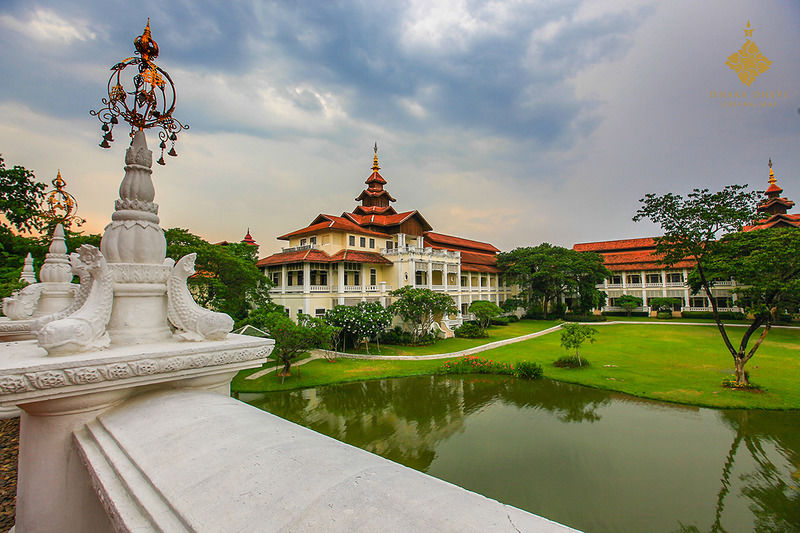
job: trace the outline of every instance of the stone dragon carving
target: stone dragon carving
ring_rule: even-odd
[[[171,324],[176,328],[175,336],[183,340],[197,341],[206,340],[223,340],[233,328],[234,323],[232,318],[226,314],[208,310],[198,305],[194,300],[187,286],[187,278],[196,272],[194,267],[197,253],[190,253],[177,261],[167,281],[168,305],[168,318]]]
[[[105,259],[98,248],[90,245],[83,245],[78,250],[79,258],[91,277],[91,287],[83,304],[69,316],[45,324],[37,333],[38,344],[47,350],[49,355],[60,355],[109,347],[110,341],[106,329],[111,313],[113,298],[113,279]]]
[[[80,284],[74,300],[68,307],[61,311],[52,314],[39,317],[33,323],[31,327],[32,331],[36,332],[49,323],[58,320],[68,317],[82,307],[88,297],[93,284],[93,279],[89,271],[88,265],[82,261],[78,253],[74,252],[70,254],[70,262],[73,274],[78,276],[80,280]]]

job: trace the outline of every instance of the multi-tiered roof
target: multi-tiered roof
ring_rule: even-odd
[[[793,207],[796,203],[780,195],[784,190],[777,183],[772,166],[772,162],[770,158],[769,163],[769,186],[765,192],[766,198],[765,202],[758,207],[758,212],[768,217],[757,221],[751,226],[744,227],[744,231],[776,227],[795,227],[800,228],[800,214],[788,214],[787,211]]]
[[[367,186],[354,200],[362,202],[350,212],[344,212],[339,216],[320,214],[306,227],[281,235],[277,239],[286,240],[327,231],[336,231],[373,237],[377,239],[390,240],[398,233],[422,237],[424,246],[436,249],[442,249],[461,252],[462,270],[467,271],[498,273],[495,254],[500,251],[490,244],[433,232],[432,227],[418,211],[414,210],[399,213],[389,204],[396,201],[384,187],[388,181],[379,173],[380,167],[375,145],[372,172],[365,182]],[[313,249],[293,250],[275,254],[259,261],[259,267],[302,261],[325,262],[345,261],[382,264],[391,263],[378,253],[362,251],[344,250],[332,255]]]

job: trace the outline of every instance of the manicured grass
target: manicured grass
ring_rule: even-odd
[[[413,356],[449,353],[467,349],[497,341],[520,336],[544,330],[560,323],[555,320],[521,320],[504,326],[490,326],[487,330],[488,337],[475,339],[459,338],[452,338],[440,340],[433,344],[419,346],[381,345],[379,351],[377,345],[371,343],[369,353],[375,355],[406,355]],[[362,348],[351,352],[352,353],[366,354],[366,350]]]
[[[711,326],[643,325],[597,325],[597,342],[581,348],[581,356],[591,361],[592,367],[581,369],[556,368],[551,363],[567,352],[560,345],[559,332],[482,352],[479,356],[497,361],[514,362],[524,360],[541,363],[548,378],[660,400],[713,407],[742,408],[800,409],[800,330],[773,329],[748,366],[751,381],[762,387],[762,392],[735,391],[721,387],[722,380],[732,375],[733,364],[716,328]],[[333,363],[323,360],[313,361],[303,366],[300,378],[287,378],[283,384],[272,374],[256,380],[244,380],[243,376],[257,370],[241,372],[233,381],[232,391],[253,392],[302,388],[341,382],[417,375],[434,373],[444,361],[368,361],[340,359]],[[740,339],[745,328],[730,328],[731,339]]]
[[[597,343],[585,345],[581,350],[581,357],[591,361],[591,367],[580,369],[555,368],[551,363],[566,352],[560,345],[560,335],[556,333],[484,352],[482,356],[500,361],[529,360],[543,364],[545,376],[553,379],[660,400],[713,407],[791,409],[800,409],[800,330],[773,329],[746,368],[750,373],[750,381],[764,388],[762,392],[737,391],[721,387],[721,381],[733,375],[733,362],[716,328],[710,326],[630,325],[598,326]],[[740,340],[745,328],[729,328],[731,340]]]

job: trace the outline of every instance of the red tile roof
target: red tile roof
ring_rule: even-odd
[[[292,237],[315,233],[324,230],[335,230],[344,231],[384,238],[392,238],[387,234],[366,229],[345,218],[331,215],[321,214],[311,222],[309,226],[286,234],[278,237],[278,239],[288,240]]]
[[[758,229],[764,229],[779,226],[792,226],[800,228],[800,214],[776,214],[769,218],[759,221],[754,225],[744,227],[742,231],[750,231]]]
[[[368,214],[362,215],[355,213],[343,213],[342,217],[346,217],[352,220],[357,224],[362,225],[393,226],[398,225],[412,217],[417,217],[423,226],[428,228],[432,227],[417,210],[389,215],[377,214]]]
[[[499,273],[502,271],[498,268],[493,266],[486,265],[468,264],[462,263],[461,268],[461,272],[470,272],[493,273]]]
[[[573,249],[577,251],[585,251],[600,252],[618,250],[630,250],[651,248],[655,248],[655,243],[654,238],[647,238],[629,239],[584,243],[574,244]]]
[[[392,206],[357,206],[354,210],[352,214],[387,214],[392,215],[397,214]]]
[[[488,243],[437,233],[428,231],[423,234],[425,244],[431,243],[440,245],[438,246],[430,246],[434,248],[443,248],[453,250],[460,250],[464,248],[468,248],[476,250],[486,251],[495,253],[501,250]]]
[[[257,267],[262,267],[272,265],[307,261],[308,262],[330,262],[331,258],[328,254],[322,251],[314,249],[307,249],[298,251],[280,252],[259,260],[256,264]]]
[[[363,199],[368,196],[371,197],[377,197],[386,196],[389,201],[397,201],[385,190],[364,189],[361,193],[355,200],[359,201]]]
[[[366,184],[370,184],[374,182],[381,183],[381,184],[385,184],[388,182],[376,171],[374,171],[367,179],[365,182]]]
[[[331,262],[336,262],[340,261],[376,264],[391,264],[392,262],[384,257],[380,253],[349,250],[345,249],[338,252],[329,258]]]

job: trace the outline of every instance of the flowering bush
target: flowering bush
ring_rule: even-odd
[[[465,323],[454,330],[455,337],[466,338],[475,338],[488,337],[488,336],[480,326],[470,323]]]

